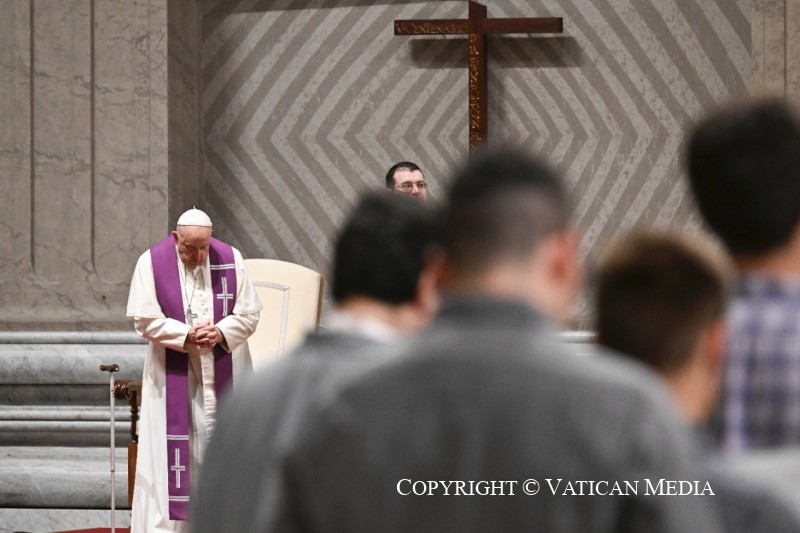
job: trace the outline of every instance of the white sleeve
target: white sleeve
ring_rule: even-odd
[[[157,300],[153,275],[151,258],[148,250],[139,257],[132,279],[127,308],[127,317],[133,317],[135,330],[146,339],[172,349],[182,351],[190,326],[180,321],[168,318],[164,315]]]

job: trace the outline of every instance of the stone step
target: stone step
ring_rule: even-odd
[[[99,446],[110,445],[110,408],[97,406],[16,406],[0,405],[0,446],[27,445],[76,446]],[[131,440],[131,413],[127,404],[121,405],[119,400],[115,408],[115,446],[126,446]]]
[[[121,333],[93,334],[66,333],[52,334],[0,333],[0,446],[56,446],[101,447],[110,444],[110,385],[108,373],[99,370],[101,364],[118,364],[121,370],[115,374],[115,379],[140,380],[147,346],[134,334]],[[125,401],[115,399],[115,444],[124,447],[130,440],[130,408]],[[85,341],[97,342],[109,341],[103,344],[79,344]]]
[[[111,487],[111,448],[90,447],[85,448],[43,446],[0,446],[0,507],[86,509],[110,509]],[[118,508],[127,508],[127,482],[127,447],[115,449],[115,503]]]
[[[111,488],[110,412],[109,374],[99,370],[100,365],[117,363],[121,370],[114,374],[115,379],[140,380],[146,352],[145,342],[133,332],[19,332],[0,332],[0,533],[19,531],[50,531],[110,526]],[[128,455],[127,444],[130,440],[130,409],[125,400],[115,400],[115,487],[116,523],[119,529],[130,525],[128,505]]]
[[[108,424],[78,423],[63,422],[59,423],[26,423],[0,422],[0,446],[10,446],[21,445],[20,441],[24,441],[24,445],[43,446],[47,445],[54,446],[93,447],[111,444]],[[131,440],[128,430],[122,425],[118,425],[114,443],[117,447],[126,446]]]
[[[67,405],[48,406],[28,405],[23,406],[9,405],[0,405],[0,420],[40,420],[63,421],[73,420],[78,421],[104,421],[107,425],[110,420],[110,406],[91,406],[75,407]],[[117,400],[115,404],[115,418],[117,423],[121,417],[129,418],[130,410],[127,404]]]
[[[58,531],[69,531],[81,529],[110,528],[111,524],[111,514],[109,509],[99,510],[85,509],[0,508],[0,533],[35,532],[40,533]],[[131,512],[126,510],[117,510],[115,514],[116,532],[121,533],[126,533],[131,521]]]
[[[108,393],[109,373],[100,371],[100,365],[117,363],[121,370],[115,374],[115,379],[140,379],[147,346],[141,343],[121,344],[22,344],[3,342],[6,338],[0,337],[0,385],[8,384],[23,385],[55,386],[74,385],[93,386]]]

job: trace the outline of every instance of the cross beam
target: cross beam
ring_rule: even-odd
[[[476,152],[481,145],[488,140],[488,121],[487,58],[486,36],[491,34],[534,33],[563,33],[563,19],[559,17],[519,18],[487,19],[487,7],[475,1],[469,1],[468,19],[408,20],[395,20],[394,25],[394,34],[410,36],[419,35],[468,35],[469,139],[469,150],[471,154]]]

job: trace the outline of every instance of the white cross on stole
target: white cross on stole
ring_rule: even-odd
[[[219,299],[222,299],[223,308],[222,313],[222,317],[228,316],[228,301],[233,299],[233,294],[228,292],[227,279],[228,278],[222,277],[221,281],[222,283],[222,289],[220,293],[215,296]]]
[[[170,466],[170,470],[174,471],[176,476],[176,488],[181,488],[181,472],[186,471],[186,466],[181,464],[180,457],[180,450],[176,448],[174,451],[175,453],[175,460],[174,464]]]

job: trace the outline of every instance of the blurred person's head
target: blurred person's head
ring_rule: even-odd
[[[794,239],[800,218],[800,121],[785,102],[778,100],[757,100],[749,102],[736,102],[711,114],[699,123],[689,135],[687,147],[687,162],[690,185],[701,213],[709,226],[720,238],[737,261],[761,257],[782,249]]]
[[[650,232],[630,234],[619,241],[601,260],[596,275],[595,299],[598,343],[638,360],[652,368],[666,380],[687,418],[696,423],[706,423],[716,400],[722,373],[722,350],[724,327],[724,313],[729,284],[730,268],[722,253],[714,253],[709,244],[665,233]]]
[[[412,331],[424,326],[435,311],[436,303],[434,262],[440,252],[441,230],[439,214],[434,209],[408,197],[389,195],[382,193],[367,193],[360,200],[348,217],[335,242],[332,281],[332,295],[338,308],[346,310],[369,312],[400,330]]]
[[[578,239],[570,224],[571,209],[560,178],[547,166],[516,151],[503,150],[485,152],[471,159],[467,165],[457,173],[449,191],[445,220],[445,246],[447,254],[446,285],[449,290],[465,293],[476,292],[523,300],[535,306],[557,321],[566,319],[580,284],[581,275],[577,251]]]

